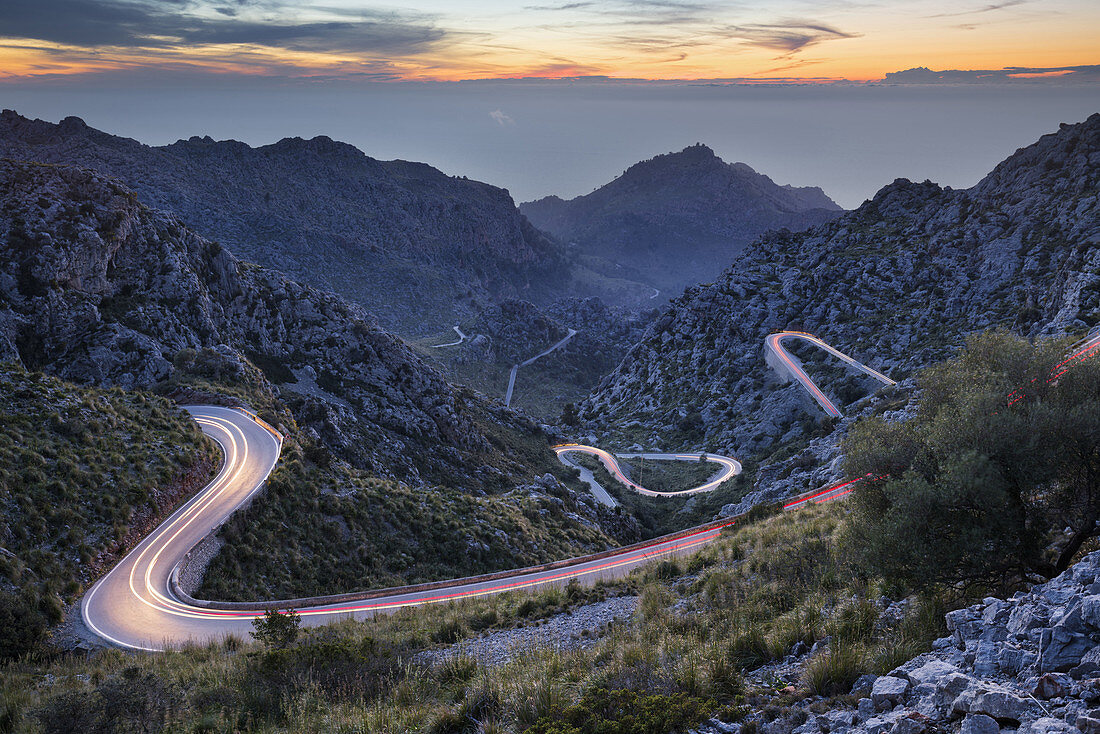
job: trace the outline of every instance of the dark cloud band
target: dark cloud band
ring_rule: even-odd
[[[127,2],[120,0],[4,0],[0,5],[0,36],[86,47],[168,47],[183,44],[253,44],[293,50],[404,53],[415,53],[441,40],[446,34],[430,21],[383,11],[359,11],[333,21],[297,23],[275,20],[244,20],[240,12],[255,3],[222,3],[206,7],[174,2]],[[277,11],[280,6],[267,3],[260,6],[265,10]],[[210,15],[199,15],[194,10],[210,9]],[[263,15],[278,18],[279,12],[267,12]]]

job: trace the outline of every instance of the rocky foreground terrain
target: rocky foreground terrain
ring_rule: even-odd
[[[763,358],[763,343],[767,334],[786,329],[810,331],[845,352],[898,380],[950,353],[967,333],[1001,325],[1030,336],[1068,332],[1082,334],[1100,321],[1100,113],[1079,124],[1067,125],[1012,155],[972,189],[954,190],[928,182],[895,181],[858,209],[803,233],[769,233],[744,251],[714,284],[691,288],[649,327],[643,339],[581,406],[582,432],[601,440],[666,449],[697,446],[747,459],[780,442],[804,441],[822,428],[821,414],[795,385],[780,389]]]
[[[947,613],[946,620],[950,636],[935,641],[932,651],[913,658],[885,676],[862,676],[853,689],[856,706],[811,712],[812,699],[768,723],[756,716],[749,718],[762,734],[925,734],[956,732],[963,734],[998,734],[1005,731],[1019,734],[1100,733],[1100,552],[1093,552],[1057,578],[1007,599],[988,598],[973,606]],[[744,729],[744,724],[726,724],[716,720],[698,731],[736,734]],[[799,661],[809,657],[809,650],[800,650],[786,661],[785,670],[796,670]]]
[[[595,293],[602,279],[571,262],[559,245],[533,227],[517,209],[506,190],[461,177],[452,177],[421,163],[374,160],[352,146],[322,136],[307,140],[292,137],[257,149],[237,141],[195,137],[157,148],[90,128],[79,118],[69,117],[56,124],[25,118],[7,109],[0,116],[0,157],[86,167],[121,180],[145,205],[174,212],[190,229],[229,248],[235,255],[282,272],[303,283],[333,291],[367,308],[386,327],[404,334],[432,333],[504,297],[547,302],[573,292]],[[619,281],[610,291],[614,296],[647,298],[650,290]],[[585,272],[584,284],[575,281],[579,271]]]
[[[591,193],[568,201],[552,196],[520,205],[521,210],[535,225],[586,252],[612,262],[620,271],[650,284],[674,297],[686,286],[713,279],[750,242],[768,230],[801,230],[837,217],[843,210],[818,187],[781,186],[743,163],[726,164],[709,148],[699,143],[676,153],[661,155],[634,165],[613,181]]]

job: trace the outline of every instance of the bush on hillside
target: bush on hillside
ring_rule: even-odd
[[[905,423],[890,423],[878,417],[856,423],[845,442],[846,470],[850,477],[871,477],[854,491],[855,509],[847,531],[849,545],[871,568],[910,588],[926,588],[935,584],[1004,585],[1036,575],[1050,577],[1066,569],[1087,539],[1097,535],[1100,516],[1100,359],[1077,360],[1059,375],[1069,345],[1063,340],[1031,344],[1003,331],[973,336],[957,358],[926,370],[920,378],[921,396],[917,417]]]
[[[670,731],[681,731],[697,725],[707,718],[717,705],[714,701],[691,696],[681,692],[670,695],[647,695],[629,690],[611,690],[596,688],[586,693],[581,701],[555,716],[541,718],[534,726],[527,730],[527,734],[663,734]]]
[[[253,630],[249,633],[253,638],[262,643],[269,649],[282,649],[296,641],[300,633],[301,621],[300,615],[291,609],[281,612],[269,608],[262,617],[257,617],[252,620]]]

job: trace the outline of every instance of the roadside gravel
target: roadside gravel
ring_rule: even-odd
[[[562,614],[521,627],[489,632],[477,638],[464,640],[445,649],[424,652],[417,656],[418,663],[434,664],[456,656],[470,657],[483,665],[500,666],[535,648],[553,648],[561,650],[583,649],[594,645],[610,625],[630,618],[637,607],[638,596],[622,596],[583,606]]]

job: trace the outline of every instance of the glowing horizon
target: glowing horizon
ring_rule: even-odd
[[[229,4],[206,0],[179,3],[156,0],[9,0],[0,7],[0,81],[27,82],[125,74],[155,74],[416,81],[599,77],[624,80],[710,80],[819,82],[880,80],[895,72],[920,68],[990,73],[1004,80],[1095,80],[1100,57],[1094,41],[1100,28],[1100,5],[1087,0],[948,2],[944,0],[859,4],[845,0],[779,0],[752,8],[724,0],[593,0],[545,2],[521,6],[497,0],[415,0],[396,7],[343,0],[295,4],[285,0],[259,0]]]

